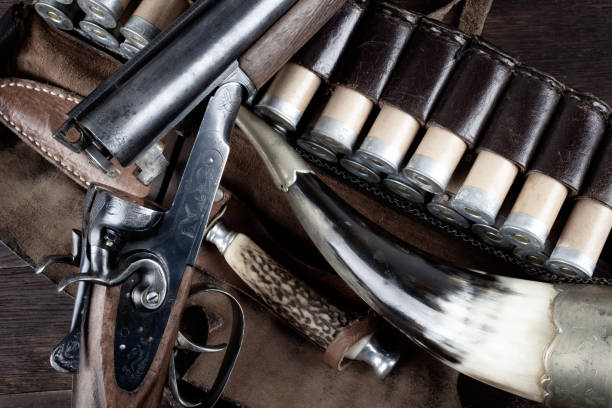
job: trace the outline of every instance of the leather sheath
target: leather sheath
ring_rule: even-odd
[[[427,126],[435,126],[446,129],[464,140],[469,148],[473,148],[486,123],[505,87],[512,75],[512,69],[515,64],[514,60],[497,49],[483,42],[474,40],[475,41],[465,52],[438,103]]]
[[[341,59],[332,78],[332,83],[357,91],[377,103],[402,51],[418,21],[417,15],[384,3],[371,5],[358,25]]]
[[[608,123],[607,131],[599,146],[598,153],[594,159],[593,164],[586,179],[581,193],[579,198],[590,198],[598,201],[612,209],[612,125]]]
[[[551,77],[527,67],[520,67],[516,71],[497,107],[492,115],[490,122],[479,145],[478,150],[487,150],[497,154],[515,163],[521,170],[525,170],[550,120],[561,97],[562,89],[561,84]]]
[[[600,141],[606,129],[606,123],[609,113],[609,108],[600,100],[590,95],[580,94],[570,91],[565,96],[543,139],[540,144],[530,171],[539,172],[549,176],[564,184],[573,194],[579,191]]]
[[[412,36],[408,44],[402,53],[385,89],[381,98],[381,103],[391,105],[409,114],[423,125],[427,120],[449,77],[458,59],[459,52],[466,43],[466,36],[459,31],[434,22],[423,20],[419,27]]]
[[[19,78],[0,78],[0,122],[20,137],[23,141],[47,160],[58,167],[66,175],[85,188],[94,183],[108,186],[122,191],[126,191],[138,197],[145,197],[149,191],[149,187],[142,185],[132,174],[135,168],[124,169],[114,162],[121,171],[117,177],[110,177],[90,165],[86,156],[75,152],[53,139],[52,134],[65,121],[65,114],[80,102],[81,97],[57,87]],[[42,115],[40,112],[41,106],[45,107]]]
[[[325,80],[328,81],[335,67],[347,45],[355,27],[358,23],[367,6],[368,0],[354,0],[346,3],[338,13],[296,54],[292,61],[310,70]]]

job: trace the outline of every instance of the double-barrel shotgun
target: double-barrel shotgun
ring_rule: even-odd
[[[206,109],[178,189],[169,208],[100,186],[91,185],[86,196],[82,232],[72,231],[72,254],[46,257],[37,268],[38,273],[55,261],[79,266],[79,272],[60,283],[60,290],[72,283],[78,284],[70,333],[51,354],[52,366],[76,374],[72,405],[76,407],[154,407],[159,405],[177,337],[180,318],[190,290],[194,264],[229,151],[229,138],[240,104],[251,96],[288,61],[291,56],[339,10],[345,0],[201,0],[196,2],[172,25],[72,110],[54,137],[75,151],[85,153],[92,162],[109,175],[117,174],[116,161],[125,168],[131,165],[208,97]],[[226,347],[224,361],[211,391],[197,406],[212,406],[218,398],[231,372],[241,343],[243,325],[240,306],[234,300],[232,337]],[[213,351],[195,344],[190,349]],[[180,342],[190,344],[183,336],[178,336]]]

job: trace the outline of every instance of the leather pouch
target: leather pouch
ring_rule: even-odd
[[[418,20],[416,15],[383,3],[370,6],[357,27],[332,77],[332,83],[355,90],[376,102],[380,97],[384,87],[394,68],[400,53],[408,40]]]
[[[520,67],[516,71],[496,109],[492,117],[489,125],[479,145],[478,150],[487,150],[495,153],[515,163],[520,169],[525,170],[554,112],[563,90],[560,83],[548,76],[526,67]]]
[[[358,0],[347,2],[343,7],[340,12],[327,23],[320,32],[315,35],[296,55],[292,61],[310,70],[318,75],[323,79],[327,81],[330,77],[349,41],[367,6],[367,1]]]
[[[609,108],[597,99],[589,95],[569,92],[565,97],[542,141],[529,171],[543,173],[561,182],[574,194],[579,191],[592,159],[596,152],[599,143],[606,129],[606,122],[609,115]]]
[[[584,184],[580,197],[589,198],[596,200],[611,208],[612,208],[612,128],[609,124],[607,131],[601,143],[600,152],[593,160],[594,166],[592,166],[589,174]]]
[[[449,29],[433,22],[428,21],[421,24],[412,37],[406,49],[402,54],[381,98],[381,103],[391,105],[409,114],[423,125],[427,120],[447,81],[454,67],[460,56],[460,50],[466,45],[466,37],[461,32]]]
[[[496,49],[484,43],[476,43],[468,47],[457,66],[429,121],[427,126],[435,126],[447,129],[464,140],[469,148],[473,148],[479,136],[512,74],[512,69],[515,64],[513,60]]]

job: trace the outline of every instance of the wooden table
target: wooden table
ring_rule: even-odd
[[[57,373],[49,364],[49,352],[63,339],[69,327],[72,307],[72,299],[64,293],[58,293],[53,283],[43,276],[36,276],[29,265],[6,247],[0,243],[0,312],[0,407],[69,407],[70,401],[72,379],[70,375]]]

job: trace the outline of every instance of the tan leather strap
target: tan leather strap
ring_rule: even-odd
[[[459,6],[460,3],[464,3],[459,19],[458,28],[467,33],[475,35],[479,35],[482,33],[486,19],[490,11],[493,1],[494,0],[452,0],[444,6],[428,14],[428,17],[441,21],[446,21],[447,18],[455,8]]]
[[[377,329],[379,322],[376,316],[371,312],[364,317],[356,319],[347,326],[336,336],[331,344],[326,348],[324,356],[324,362],[330,366],[338,370],[344,369],[348,364],[344,362],[344,358],[348,350],[361,339],[367,335],[372,333]]]
[[[486,19],[489,13],[493,3],[493,0],[465,0],[465,5],[462,12],[459,23],[459,29],[470,34],[479,35],[482,33]]]

